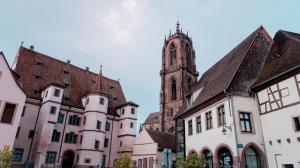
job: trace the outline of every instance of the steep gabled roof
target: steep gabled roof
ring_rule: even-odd
[[[126,100],[121,87],[119,81],[113,80],[109,78],[87,70],[78,67],[73,65],[66,62],[61,61],[54,58],[32,50],[27,48],[21,47],[16,58],[17,62],[15,70],[20,76],[18,82],[24,89],[26,93],[27,97],[39,99],[41,98],[40,93],[34,93],[33,87],[43,88],[51,83],[55,83],[64,86],[64,73],[68,73],[70,76],[70,84],[64,89],[70,93],[70,100],[68,101],[63,100],[62,103],[63,104],[72,106],[82,108],[81,98],[87,94],[95,92],[99,92],[99,88],[101,88],[101,92],[103,92],[109,95],[109,109],[111,109],[111,114],[116,114],[112,111],[118,106],[125,104]],[[41,68],[39,69],[41,78],[36,80],[35,76],[36,66],[37,62],[41,64]]]
[[[272,40],[264,28],[261,26],[251,34],[244,40],[214,65],[202,75],[196,86],[193,91],[195,91],[202,88],[202,90],[195,100],[191,106],[177,113],[176,117],[180,116],[191,109],[196,107],[223,93],[225,91],[232,92],[236,94],[244,94],[248,92],[248,88],[254,83],[257,78],[259,72],[256,71],[261,70],[262,64],[262,60],[265,59],[270,48]],[[261,65],[254,65],[256,70],[255,75],[251,75],[247,74],[245,70],[242,70],[244,66],[248,66],[254,68],[250,66],[254,63],[253,62],[257,63],[259,59]],[[243,76],[245,78],[244,80],[252,81],[246,84],[239,80],[237,80]],[[263,41],[264,45],[262,49],[258,46],[257,41]],[[252,55],[255,55],[255,57],[251,58]],[[251,68],[247,70],[251,72]]]
[[[23,88],[21,87],[17,81],[19,78],[19,74],[18,74],[11,69],[3,52],[1,50],[0,52],[0,56],[2,56],[7,66],[8,67],[11,74],[14,79],[15,82],[18,87],[22,92],[24,95],[25,93],[25,92]]]
[[[286,75],[286,73],[300,68],[300,34],[293,33],[286,31],[280,30],[275,34],[274,41],[266,62],[260,75],[253,88],[256,88],[281,77],[285,75]]]
[[[174,151],[176,150],[175,135],[170,133],[168,133],[157,131],[153,131],[149,129],[146,129],[146,130],[150,136],[153,140],[155,142],[158,144],[158,150],[162,151],[162,150],[166,148],[168,149],[172,149],[170,150]]]
[[[152,112],[154,113],[150,113],[147,118],[143,124],[145,125],[148,124],[152,124],[159,123],[159,112]]]

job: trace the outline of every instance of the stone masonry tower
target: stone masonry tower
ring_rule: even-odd
[[[160,72],[161,80],[160,107],[160,111],[161,131],[173,133],[174,129],[175,122],[173,118],[180,108],[187,105],[186,96],[191,88],[197,81],[198,73],[196,70],[195,58],[195,54],[191,38],[188,37],[188,34],[183,33],[179,23],[177,21],[176,28],[176,32],[172,35],[170,31],[169,37],[165,40],[164,45],[162,51],[162,68]]]

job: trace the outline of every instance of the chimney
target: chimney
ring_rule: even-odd
[[[67,64],[70,64],[71,62],[68,58],[67,60]]]
[[[30,47],[30,50],[34,50],[34,46],[32,44]]]
[[[86,71],[89,71],[89,67],[86,67]]]

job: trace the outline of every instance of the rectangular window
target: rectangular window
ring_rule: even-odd
[[[133,114],[134,116],[135,112],[135,108],[131,108],[131,114]]]
[[[123,125],[123,123],[120,123],[120,129],[122,129]]]
[[[80,137],[80,144],[82,144],[83,138],[82,134]]]
[[[107,138],[105,138],[104,145],[104,147],[108,147],[109,141],[109,139]]]
[[[29,133],[28,138],[33,138],[34,136],[35,131],[34,130],[30,130]]]
[[[224,106],[223,105],[219,107],[218,108],[218,125],[221,126],[226,125],[226,121],[225,114]]]
[[[54,164],[56,159],[56,154],[58,153],[54,152],[47,151],[45,162],[47,164]]]
[[[293,118],[293,119],[295,131],[300,131],[300,116],[296,117]]]
[[[147,168],[147,158],[143,158],[143,168]]]
[[[84,163],[88,163],[87,164],[91,163],[91,159],[89,158],[85,158]]]
[[[16,106],[15,104],[7,103],[6,103],[2,114],[1,121],[3,123],[5,123],[12,124],[15,111]]]
[[[60,90],[59,89],[55,89],[54,91],[54,95],[55,97],[59,97],[60,95]]]
[[[86,121],[86,116],[84,116],[83,125],[85,125]]]
[[[106,122],[105,130],[108,131],[110,131],[110,123],[108,122]]]
[[[54,142],[59,142],[60,138],[60,135],[61,133],[54,129],[53,132],[51,141]]]
[[[154,167],[153,163],[154,165],[154,158],[153,157],[149,157],[149,168],[153,168]]]
[[[207,112],[206,115],[206,127],[207,131],[208,129],[212,129],[212,116],[211,112]]]
[[[21,162],[22,160],[23,152],[24,150],[19,148],[15,148],[13,152],[13,156],[12,161],[15,162]]]
[[[64,71],[64,73],[63,82],[66,87],[70,84],[71,76],[68,71]]]
[[[89,98],[86,99],[86,104],[89,104]]]
[[[192,120],[189,120],[188,123],[188,135],[192,135],[193,133]]]
[[[81,118],[76,115],[71,115],[73,116],[69,116],[69,125],[71,125],[80,126],[80,122]]]
[[[250,113],[242,112],[241,111],[239,116],[240,118],[240,127],[242,132],[252,132],[252,128],[251,123]]]
[[[56,111],[57,107],[55,106],[51,106],[50,110],[50,114],[56,114]]]
[[[138,168],[142,168],[142,159],[138,159]]]
[[[125,113],[125,109],[122,109],[122,115],[126,114]]]
[[[97,149],[98,150],[100,145],[100,141],[96,140],[95,139],[94,149]]]
[[[26,106],[24,106],[22,112],[21,116],[24,117],[26,109]]]
[[[196,132],[199,133],[202,131],[201,126],[201,116],[198,116],[196,119]]]
[[[101,97],[100,98],[100,104],[103,105],[104,105],[104,101],[105,99]]]
[[[130,128],[133,128],[134,127],[134,123],[132,121],[130,124]]]
[[[65,138],[65,143],[74,144],[78,143],[77,142],[77,139],[78,135],[73,132],[69,132],[71,133],[66,133]]]
[[[57,123],[61,123],[61,125],[64,121],[64,114],[60,113],[59,113],[57,121]]]
[[[98,119],[96,127],[98,130],[101,130],[101,123]]]
[[[16,138],[18,138],[20,131],[21,127],[18,127],[16,134]]]
[[[102,167],[105,167],[106,157],[106,155],[103,155],[102,160]]]

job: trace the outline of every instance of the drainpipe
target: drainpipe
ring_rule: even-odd
[[[226,90],[225,88],[224,92],[229,100],[228,99],[229,104],[229,108],[231,112],[233,119],[233,123],[235,139],[235,146],[237,154],[237,162],[239,168],[240,166],[240,153],[238,148],[238,144],[237,131],[236,124],[235,115],[233,103],[233,97],[231,96],[234,96],[230,93],[226,91]]]
[[[110,144],[109,156],[108,161],[108,167],[110,167],[111,151],[112,143],[113,127],[114,121],[115,120],[115,116],[113,116],[112,125],[111,131]]]
[[[60,161],[60,156],[61,158],[60,154],[61,156],[62,143],[64,142],[65,130],[67,122],[68,115],[70,111],[71,107],[69,105],[69,108],[64,119],[65,120],[64,123],[63,132],[62,133],[60,146],[59,150],[58,159],[57,157],[58,160],[58,164]]]
[[[266,165],[266,167],[270,167],[268,165],[268,155],[266,151],[266,147],[264,135],[262,127],[262,123],[260,115],[261,111],[259,105],[257,94],[251,91],[249,92],[254,93],[257,106],[259,112],[258,116],[259,114],[260,128],[262,136],[263,144],[263,148],[265,155],[265,161],[264,161]]]
[[[34,133],[33,137],[32,137],[29,150],[26,162],[26,164],[28,164],[29,158],[31,153],[32,147],[36,132],[37,125],[40,113],[41,107],[41,103],[40,103],[37,117],[35,122]]]

